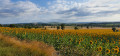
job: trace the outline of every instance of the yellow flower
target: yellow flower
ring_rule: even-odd
[[[90,39],[90,43],[92,46],[93,43]]]
[[[115,54],[118,54],[119,53],[119,49],[114,49]]]
[[[109,54],[110,52],[110,50],[108,49],[106,49],[106,54]]]
[[[114,48],[112,48],[111,53],[115,54],[113,53],[115,53]]]
[[[113,41],[113,45],[114,44],[117,42]]]
[[[97,40],[95,40],[95,43],[97,43]]]
[[[114,46],[116,47],[114,48],[119,50],[119,47],[118,46]]]
[[[101,52],[102,51],[102,47],[100,46],[98,50],[99,51]]]

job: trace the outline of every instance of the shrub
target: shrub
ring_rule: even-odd
[[[78,30],[78,27],[77,26],[73,29]]]
[[[65,28],[65,24],[61,24],[61,29],[64,30]]]
[[[89,29],[89,26],[85,27],[88,29]]]
[[[116,30],[116,28],[114,27],[112,29],[114,33]]]
[[[57,26],[57,30],[61,29],[60,28],[60,26]]]
[[[12,28],[16,27],[15,24],[10,24],[9,28],[10,27]]]
[[[2,27],[1,23],[0,26],[1,27]]]

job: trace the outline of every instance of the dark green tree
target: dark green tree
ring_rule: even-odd
[[[31,29],[33,27],[29,26],[28,25],[28,29]]]
[[[40,28],[37,26],[35,26],[35,29]]]
[[[76,27],[74,27],[75,30],[79,30],[78,29],[77,25]]]
[[[1,27],[2,27],[1,23],[0,26]]]
[[[10,24],[9,28],[10,27],[12,28],[16,27],[15,24]]]
[[[86,26],[87,29],[89,29],[89,26]]]
[[[61,24],[61,29],[64,30],[65,28],[65,24]]]
[[[112,29],[114,33],[116,30],[116,28],[114,27]]]
[[[60,26],[57,26],[57,30],[61,29],[60,28]]]

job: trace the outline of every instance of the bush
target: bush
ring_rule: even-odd
[[[77,26],[73,29],[78,30],[78,27]]]
[[[89,29],[89,26],[85,27],[88,29]]]
[[[1,27],[2,27],[1,23],[0,26]]]
[[[61,29],[64,30],[65,28],[65,24],[61,24]]]
[[[112,29],[114,33],[116,30],[116,28],[114,27]]]
[[[11,29],[12,28],[16,27],[15,24],[10,24]]]
[[[60,26],[57,26],[57,30],[61,29],[60,28]]]

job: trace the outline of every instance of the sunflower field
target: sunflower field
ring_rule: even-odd
[[[0,33],[7,35],[8,35],[16,37],[21,40],[28,40],[32,41],[33,40],[42,41],[49,45],[55,46],[53,47],[58,51],[61,56],[120,56],[119,48],[120,46],[120,32],[114,32],[110,29],[87,29],[71,30],[47,30],[35,29],[31,29],[17,28],[1,27],[0,28]]]

